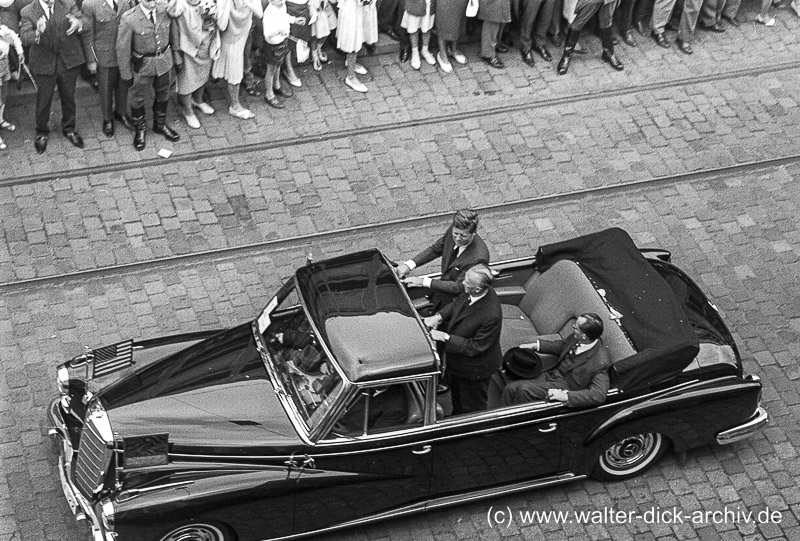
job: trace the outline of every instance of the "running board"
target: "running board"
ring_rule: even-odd
[[[312,531],[276,538],[270,538],[270,541],[285,541],[315,535],[366,524],[400,517],[459,504],[523,491],[585,479],[587,475],[577,475],[570,473],[565,473],[558,475],[507,485],[474,491],[469,493],[436,498],[425,502],[421,502],[378,514],[333,526]]]

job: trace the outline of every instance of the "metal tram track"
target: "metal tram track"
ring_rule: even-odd
[[[169,163],[173,164],[246,153],[283,148],[306,144],[439,124],[454,122],[503,114],[515,113],[589,101],[599,100],[665,89],[761,75],[800,68],[800,60],[772,65],[759,66],[724,72],[650,83],[622,88],[608,89],[597,92],[587,92],[560,97],[462,112],[403,122],[380,124],[256,143],[245,144],[174,155],[170,158]],[[0,187],[5,187],[110,173],[156,166],[166,163],[160,157],[138,161],[85,167],[48,173],[19,176],[0,180]]]
[[[0,291],[18,290],[67,282],[112,276],[119,274],[205,261],[222,261],[263,252],[267,250],[277,251],[295,248],[321,240],[345,239],[349,235],[381,232],[388,229],[402,227],[418,227],[439,222],[451,215],[453,210],[439,212],[382,222],[372,223],[240,245],[123,264],[0,283]],[[723,176],[738,174],[791,165],[800,163],[800,154],[788,156],[657,177],[617,184],[580,189],[566,192],[536,196],[509,202],[497,203],[475,207],[484,217],[522,210],[535,206],[559,204],[605,194],[623,193],[686,182],[707,182]]]

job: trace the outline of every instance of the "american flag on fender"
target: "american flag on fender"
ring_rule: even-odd
[[[92,378],[102,377],[133,364],[133,339],[115,344],[93,350],[94,358]]]

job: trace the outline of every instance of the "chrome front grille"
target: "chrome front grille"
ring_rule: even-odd
[[[95,404],[86,415],[83,431],[81,435],[74,472],[74,482],[84,496],[90,499],[102,488],[111,460],[113,451],[111,447],[113,440],[110,424],[105,412],[99,404]]]

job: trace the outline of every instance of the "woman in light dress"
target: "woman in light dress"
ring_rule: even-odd
[[[309,4],[312,11],[316,11],[316,18],[312,24],[312,39],[310,43],[311,54],[313,63],[313,69],[317,71],[321,70],[322,65],[329,62],[328,56],[322,48],[326,38],[330,35],[331,31],[337,28],[337,16],[329,0],[310,0]]]
[[[212,70],[212,77],[225,79],[228,84],[228,91],[231,104],[228,112],[239,119],[249,119],[255,116],[252,112],[241,104],[239,97],[239,90],[244,74],[244,61],[245,47],[252,24],[253,15],[260,18],[264,15],[260,0],[218,0],[217,7],[217,20],[221,41],[220,55],[214,64]]]
[[[177,23],[180,35],[178,47],[183,57],[182,69],[177,73],[177,90],[179,106],[188,126],[194,129],[199,129],[201,125],[193,109],[197,109],[208,116],[214,113],[213,107],[203,101],[203,91],[210,76],[213,62],[220,56],[220,37],[216,22],[216,6],[207,0],[170,0],[167,12]]]
[[[5,120],[4,116],[8,91],[8,84],[11,78],[10,73],[9,57],[13,46],[21,62],[24,58],[22,44],[18,35],[12,30],[4,25],[0,24],[0,129],[14,131],[16,128],[14,124]],[[4,150],[8,147],[0,136],[0,150]],[[9,7],[4,4],[3,7]]]
[[[339,0],[338,24],[337,33],[337,47],[347,55],[345,64],[348,72],[345,82],[351,89],[364,93],[369,89],[359,80],[358,75],[366,75],[368,70],[356,62],[357,56],[364,43],[371,44],[377,43],[378,36],[377,10],[374,0]]]

